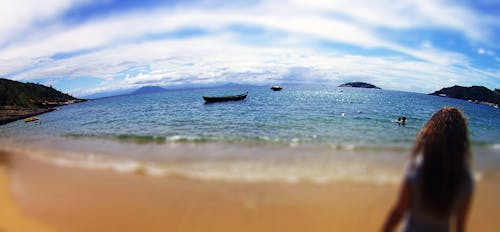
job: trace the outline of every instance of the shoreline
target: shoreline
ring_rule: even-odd
[[[22,119],[39,115],[57,110],[55,107],[79,103],[87,101],[86,99],[79,99],[75,100],[71,100],[62,102],[45,102],[41,103],[46,107],[38,107],[28,108],[16,106],[10,106],[8,105],[0,106],[0,126]]]
[[[175,177],[206,181],[253,182],[309,183],[321,185],[344,182],[366,184],[399,184],[402,172],[408,161],[407,149],[355,148],[340,148],[333,146],[304,145],[292,146],[275,144],[231,143],[218,142],[196,143],[185,142],[161,143],[139,143],[98,138],[45,137],[33,136],[31,137],[16,137],[0,138],[1,151],[29,156],[39,162],[65,167],[93,170],[102,170],[120,173],[140,173],[149,177],[162,178]],[[473,147],[473,174],[476,181],[499,173],[499,146]]]
[[[396,199],[398,183],[358,183],[336,182],[320,185],[304,182],[293,183],[271,182],[232,182],[213,180],[200,180],[174,176],[156,178],[145,175],[139,172],[127,173],[120,173],[107,170],[95,170],[57,165],[36,159],[28,154],[0,152],[0,178],[0,184],[6,186],[0,190],[0,204],[5,212],[1,215],[16,215],[12,218],[0,218],[0,229],[21,228],[25,226],[34,226],[26,231],[49,231],[54,228],[60,231],[284,231],[370,231],[379,230],[390,208]],[[496,216],[500,214],[500,202],[497,197],[500,193],[500,175],[496,172],[477,182],[468,227],[469,231],[489,231],[500,226]]]
[[[340,149],[328,146],[284,146],[273,144],[257,146],[253,144],[215,143],[177,143],[155,144],[140,144],[101,139],[45,138],[40,140],[36,138],[23,138],[26,140],[10,139],[0,139],[1,150],[12,153],[27,155],[41,162],[60,166],[93,170],[106,170],[121,173],[139,173],[156,178],[175,177],[207,181],[211,180],[235,182],[268,182],[297,183],[304,182],[323,185],[333,182],[386,183],[399,183],[399,174],[406,161],[406,154],[397,150]]]
[[[0,126],[6,124],[19,120],[26,118],[35,116],[54,111],[57,109],[55,108],[32,108],[32,109],[17,107],[13,107],[3,106],[0,110]]]

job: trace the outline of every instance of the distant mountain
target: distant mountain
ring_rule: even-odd
[[[223,82],[225,83],[194,83],[186,84],[171,86],[165,86],[161,87],[155,86],[145,86],[148,87],[155,87],[163,89],[160,92],[164,91],[175,90],[198,89],[209,88],[228,88],[228,87],[232,88],[239,87],[243,88],[256,86],[258,85],[243,84],[229,83]],[[109,97],[125,95],[140,94],[142,93],[142,88],[137,89],[133,88],[128,89],[124,89],[108,91],[99,92],[84,96],[84,98],[88,99],[92,99]],[[156,91],[152,91],[153,93]]]
[[[500,104],[500,93],[497,91],[493,91],[483,86],[474,86],[470,87],[456,86],[445,88],[430,94],[431,95],[442,96],[459,99],[476,101],[487,102],[496,104]]]
[[[33,83],[24,83],[16,81],[0,78],[0,125],[26,117],[54,110],[52,107],[81,102],[86,100],[76,98],[67,94],[61,92],[51,87]]]
[[[337,86],[340,87],[346,87],[363,88],[367,88],[382,89],[374,85],[362,82],[350,82]]]
[[[140,94],[155,93],[167,91],[166,89],[158,86],[144,86],[140,88],[131,93],[132,94]]]

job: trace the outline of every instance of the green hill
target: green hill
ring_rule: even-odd
[[[11,80],[5,79],[0,78],[0,106],[14,106],[28,108],[40,107],[49,106],[60,105],[67,102],[72,101],[78,101],[79,99],[73,97],[67,94],[65,94],[53,88],[38,84],[32,83],[23,83]]]
[[[431,94],[432,95],[443,96],[460,99],[487,102],[496,104],[500,104],[500,94],[485,87],[481,86],[464,87],[462,86],[454,86],[452,87],[444,88]]]
[[[33,116],[39,114],[54,110],[52,107],[70,104],[80,102],[85,100],[76,98],[67,94],[61,92],[53,88],[38,84],[30,83],[24,83],[16,81],[0,78],[0,125],[20,119]]]

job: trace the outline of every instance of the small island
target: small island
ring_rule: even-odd
[[[51,87],[33,83],[24,83],[16,81],[0,78],[0,125],[48,112],[55,110],[54,107],[81,102],[87,100],[76,98],[70,95],[61,92]]]
[[[451,87],[445,88],[430,94],[431,95],[460,99],[480,104],[484,104],[489,105],[496,108],[500,105],[500,94],[497,89],[493,91],[483,86],[473,86],[469,87],[459,86],[456,85]]]
[[[382,89],[374,85],[368,83],[362,82],[350,82],[337,86],[340,87],[346,87],[363,88],[380,89]]]

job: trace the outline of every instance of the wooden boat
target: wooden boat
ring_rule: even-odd
[[[248,92],[238,95],[224,96],[203,96],[203,100],[204,99],[206,103],[218,102],[235,101],[242,100],[246,98],[248,94]]]
[[[30,118],[25,118],[24,121],[26,123],[36,121],[40,119],[36,117],[28,117]]]
[[[273,86],[272,85],[271,90],[275,91],[279,91],[283,89],[282,88],[281,86]]]

